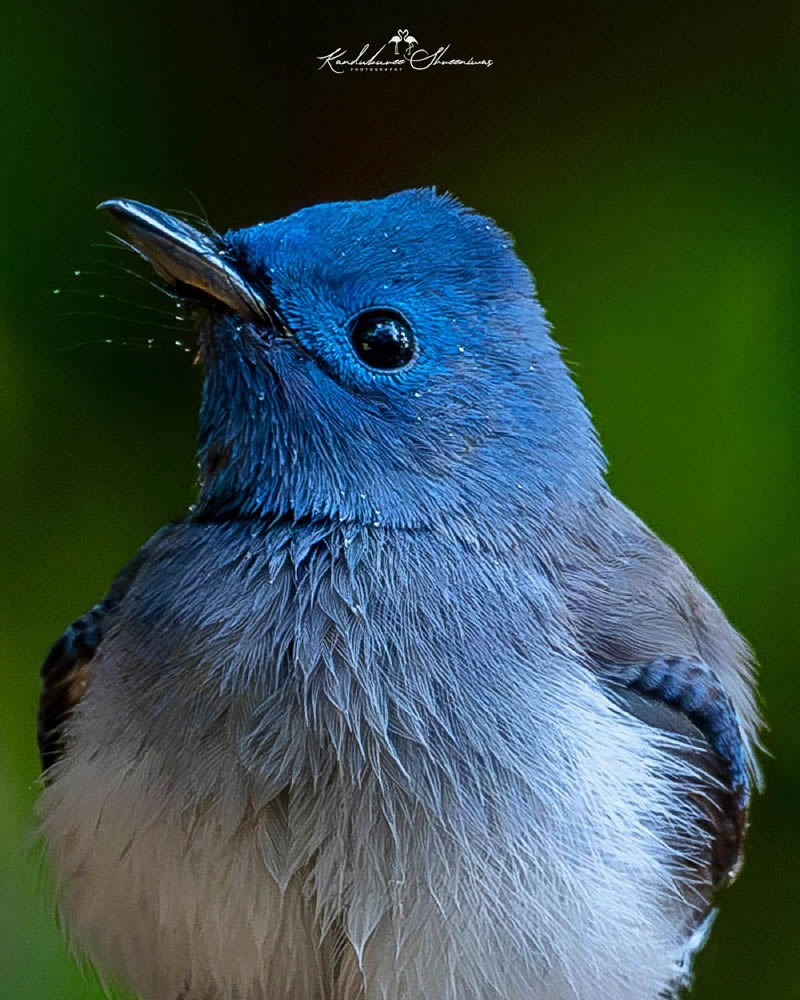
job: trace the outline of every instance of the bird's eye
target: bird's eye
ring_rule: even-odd
[[[356,353],[362,362],[371,368],[382,371],[398,370],[407,366],[414,359],[416,352],[416,344],[413,332],[403,317],[395,312],[387,310],[371,310],[358,314],[351,323],[350,330],[351,342]]]

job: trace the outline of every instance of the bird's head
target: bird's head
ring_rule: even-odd
[[[437,527],[473,534],[489,522],[517,517],[527,524],[536,523],[560,496],[580,496],[601,478],[602,459],[587,412],[551,338],[529,274],[503,231],[453,198],[427,189],[403,191],[380,200],[319,204],[280,220],[218,235],[200,232],[179,219],[132,201],[104,202],[134,247],[197,309],[199,352],[206,369],[199,435],[202,490],[196,515],[221,518],[288,516],[410,529]]]

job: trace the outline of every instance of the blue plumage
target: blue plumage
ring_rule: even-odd
[[[226,235],[230,258],[267,290],[292,337],[275,336],[269,353],[235,316],[217,324],[201,416],[201,447],[233,448],[236,455],[200,501],[307,516],[322,515],[395,527],[473,528],[477,519],[507,528],[516,518],[539,517],[549,489],[587,489],[597,480],[602,460],[578,393],[561,361],[533,292],[531,275],[510,251],[511,241],[496,226],[450,199],[425,190],[405,192],[377,202],[315,206],[285,220]],[[415,331],[419,353],[411,366],[398,372],[376,372],[365,366],[353,352],[347,333],[348,321],[362,310],[381,307],[399,308]]]
[[[609,493],[604,462],[588,413],[551,337],[529,273],[497,225],[433,190],[414,190],[380,200],[312,206],[286,219],[216,236],[131,201],[106,203],[134,245],[194,310],[205,378],[199,428],[200,495],[187,516],[153,537],[114,584],[101,622],[90,648],[62,642],[48,660],[40,728],[48,782],[39,810],[61,909],[79,947],[108,975],[148,1000],[413,1000],[588,1000],[599,995],[636,1000],[679,989],[707,929],[712,896],[736,871],[740,859],[758,723],[749,650],[680,559]]]

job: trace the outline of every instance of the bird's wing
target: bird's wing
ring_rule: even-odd
[[[745,747],[736,713],[725,689],[713,670],[698,657],[658,659],[641,665],[630,665],[606,675],[619,703],[642,721],[683,738],[686,749],[679,751],[690,758],[696,771],[705,776],[700,790],[710,841],[702,883],[708,886],[710,894],[734,878],[740,866],[750,792],[750,784],[745,761]]]
[[[707,912],[715,889],[734,878],[740,864],[751,786],[760,780],[756,753],[761,722],[756,701],[752,652],[680,558],[614,497],[605,494],[599,501],[579,554],[565,563],[563,581],[576,635],[605,691],[630,715],[677,739],[666,742],[669,751],[686,762],[687,768],[678,768],[673,779],[684,783],[675,792],[695,805],[706,835],[692,847],[689,876],[696,889],[692,906],[698,918]]]
[[[39,703],[37,733],[42,769],[46,771],[57,762],[63,751],[62,734],[63,726],[82,696],[90,680],[93,658],[106,630],[109,618],[113,615],[115,604],[110,597],[96,605],[86,614],[71,624],[51,649],[41,668],[42,686]]]
[[[63,735],[64,726],[91,681],[93,659],[105,635],[113,623],[117,609],[155,542],[176,527],[171,523],[151,538],[114,581],[106,597],[83,616],[72,623],[52,647],[41,668],[42,688],[40,696],[37,723],[37,738],[43,771],[47,772],[60,758],[64,750]]]

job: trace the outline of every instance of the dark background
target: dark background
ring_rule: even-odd
[[[4,588],[0,659],[0,997],[80,1000],[100,995],[74,968],[38,888],[37,855],[26,850],[37,771],[34,734],[39,662],[65,625],[103,595],[111,578],[159,524],[182,511],[193,496],[193,437],[200,379],[167,312],[155,291],[116,270],[127,258],[109,247],[95,203],[123,194],[166,208],[196,210],[199,199],[213,224],[223,229],[275,217],[316,201],[381,195],[403,187],[435,182],[513,232],[600,429],[615,491],[682,553],[758,651],[768,721],[767,795],[755,803],[747,863],[739,883],[724,895],[718,924],[698,967],[697,998],[797,998],[800,882],[797,859],[800,812],[800,725],[798,715],[797,511],[800,456],[796,407],[800,305],[798,157],[800,150],[800,7],[763,4],[704,5],[698,12],[659,4],[521,8],[465,3],[456,9],[294,10],[287,4],[98,4],[74,2],[5,10],[0,38],[0,248],[1,464],[5,535],[0,575]],[[318,69],[317,55],[384,42],[403,25],[428,49],[451,42],[451,55],[493,58],[492,68],[334,74]]]

